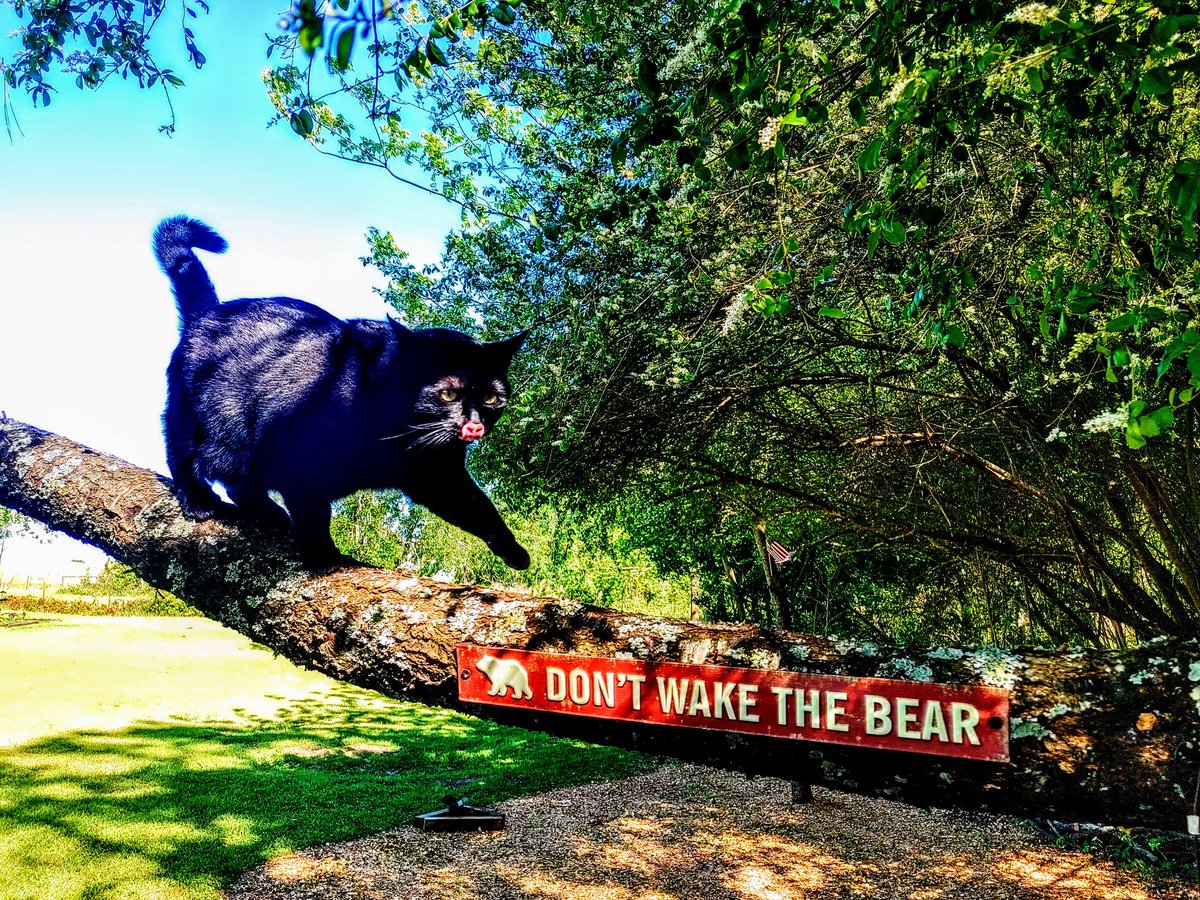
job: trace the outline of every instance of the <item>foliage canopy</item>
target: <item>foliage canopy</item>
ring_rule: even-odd
[[[960,624],[982,614],[998,639],[1098,640],[1196,631],[1200,553],[1193,433],[1200,368],[1196,216],[1200,193],[1196,82],[1198,16],[1181,4],[830,3],[528,3],[501,29],[466,28],[452,41],[436,9],[416,11],[363,54],[364,74],[343,58],[330,68],[341,89],[312,99],[300,68],[275,70],[272,88],[281,110],[308,109],[314,124],[304,138],[325,150],[381,166],[396,158],[423,164],[434,188],[464,205],[464,224],[437,270],[416,271],[385,234],[374,233],[371,259],[392,277],[387,298],[413,322],[533,328],[536,351],[506,436],[479,455],[478,464],[525,502],[568,498],[585,507],[626,497],[661,565],[703,570],[719,611],[737,613],[738,576],[773,598],[767,617],[811,627],[820,608],[799,586],[837,580],[835,627],[863,612],[850,570],[866,572],[872,609],[895,583],[920,596],[962,592]],[[755,573],[754,533],[763,529],[814,558],[787,571]],[[436,45],[448,65],[411,66],[413,32],[424,26],[426,57]],[[420,109],[420,136],[402,130],[402,111]]]
[[[378,168],[460,204],[464,216],[438,267],[418,271],[386,232],[372,231],[368,259],[390,277],[385,297],[407,321],[497,332],[531,329],[522,389],[505,429],[475,456],[475,466],[531,517],[559,523],[567,511],[629,536],[665,573],[697,573],[711,612],[819,630],[993,639],[1109,642],[1161,634],[1196,634],[1200,620],[1200,489],[1194,456],[1200,361],[1198,14],[1183,2],[943,3],[932,0],[824,0],[818,2],[639,0],[617,6],[586,0],[392,4],[296,2],[264,80],[281,119],[318,150]],[[783,571],[765,555],[768,537],[795,550]]]

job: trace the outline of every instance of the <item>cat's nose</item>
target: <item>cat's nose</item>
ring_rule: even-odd
[[[469,421],[463,424],[461,431],[461,438],[465,441],[473,441],[482,438],[486,432],[486,428],[482,422],[476,421]]]

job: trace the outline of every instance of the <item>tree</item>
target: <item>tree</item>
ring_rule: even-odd
[[[172,69],[159,67],[149,42],[169,6],[166,0],[78,0],[70,3],[39,0],[5,0],[0,5],[12,8],[19,26],[7,36],[19,41],[19,47],[8,60],[0,56],[0,77],[4,80],[3,108],[10,137],[15,118],[7,88],[24,89],[35,105],[48,106],[55,91],[52,68],[61,67],[62,74],[73,75],[76,88],[95,91],[116,74],[125,80],[132,78],[141,88],[161,88],[171,119],[159,129],[166,134],[174,133],[175,121],[170,92],[185,83]],[[180,33],[190,61],[198,70],[207,61],[187,20],[197,18],[197,10],[210,11],[205,0],[182,0]]]
[[[667,503],[699,494],[752,535],[760,522],[792,544],[849,546],[842,561],[900,548],[947,584],[964,585],[977,611],[1007,610],[991,626],[1041,640],[1115,644],[1162,634],[1195,634],[1200,623],[1200,556],[1194,426],[1198,353],[1195,218],[1200,190],[1200,149],[1190,117],[1196,105],[1195,16],[1179,3],[1162,5],[1152,25],[1137,4],[959,8],[942,4],[637,3],[606,12],[584,2],[525,6],[515,27],[454,51],[454,67],[421,73],[404,95],[429,115],[428,138],[396,143],[361,135],[334,103],[354,99],[369,124],[399,109],[378,86],[317,102],[311,142],[335,142],[344,156],[419,158],[471,215],[435,273],[417,272],[378,234],[370,256],[393,278],[387,297],[411,320],[469,326],[479,320],[531,327],[535,358],[507,440],[486,448],[477,462],[532,502],[551,495],[584,504],[625,491]],[[397,56],[387,49],[369,60],[377,75]],[[308,101],[292,79],[291,107]],[[743,579],[761,560],[743,557]]]
[[[10,538],[18,535],[35,533],[38,529],[37,523],[13,509],[0,505],[0,565],[2,564],[7,542]],[[0,573],[4,572],[1,565],[0,566]]]
[[[1179,828],[1194,778],[1199,667],[1195,642],[1161,642],[1131,651],[1019,652],[941,648],[917,651],[768,631],[751,626],[720,626],[623,614],[494,588],[436,583],[388,570],[357,567],[315,572],[304,570],[295,551],[272,534],[213,520],[198,523],[183,517],[167,479],[31,426],[9,420],[0,422],[0,502],[100,547],[132,567],[142,578],[297,662],[388,694],[459,708],[454,648],[460,642],[608,656],[624,653],[652,660],[684,660],[866,676],[898,674],[961,684],[996,684],[1011,688],[1012,764],[1002,765],[700,731],[591,720],[557,714],[529,716],[500,707],[469,706],[469,712],[555,733],[722,765],[745,772],[801,777],[862,792],[880,792],[909,801]]]

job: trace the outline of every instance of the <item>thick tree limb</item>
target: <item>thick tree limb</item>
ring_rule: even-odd
[[[287,539],[251,526],[183,519],[167,479],[55,435],[9,419],[0,423],[0,502],[101,548],[129,565],[149,582],[176,594],[211,616],[300,664],[390,695],[441,705],[538,730],[719,765],[751,774],[768,774],[894,797],[923,805],[967,807],[1076,820],[1182,828],[1197,781],[1200,686],[1200,647],[1194,642],[1162,642],[1124,652],[967,651],[949,648],[914,651],[729,625],[713,625],[637,616],[487,587],[436,583],[365,566],[313,573],[300,566]],[[914,677],[948,683],[1001,685],[1012,690],[1012,762],[1000,764],[802,742],[514,711],[459,703],[454,648],[460,642],[597,656],[628,654],[656,660],[786,669],[855,676]]]

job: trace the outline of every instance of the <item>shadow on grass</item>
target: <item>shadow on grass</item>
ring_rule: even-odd
[[[638,770],[648,765],[644,757],[474,720],[453,712],[393,701],[341,686],[330,693],[292,703],[272,718],[246,716],[236,721],[143,723],[118,732],[79,731],[36,741],[0,753],[0,898],[210,897],[236,874],[279,852],[376,832],[408,821],[415,814],[437,808],[444,794],[466,795],[479,804]]]

